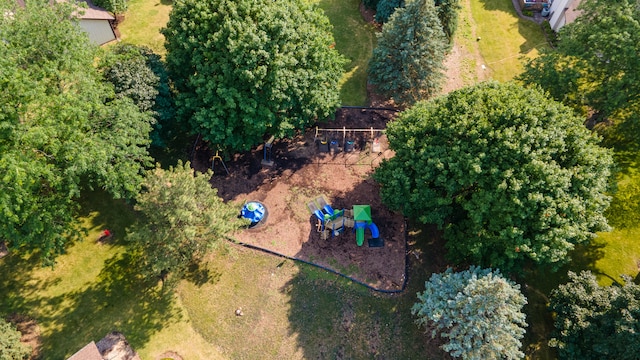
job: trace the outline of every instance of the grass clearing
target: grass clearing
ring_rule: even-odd
[[[486,62],[486,66],[491,72],[491,77],[502,82],[510,80],[522,72],[523,68],[521,59],[523,56],[530,57],[536,57],[540,48],[548,46],[540,25],[532,21],[520,19],[515,11],[511,0],[471,0],[471,9],[476,27],[477,36],[482,39],[477,43]]]
[[[131,271],[133,265],[121,242],[125,227],[130,226],[133,216],[130,207],[123,202],[111,200],[103,193],[91,193],[84,198],[84,212],[80,222],[88,230],[85,238],[69,247],[67,253],[59,257],[55,268],[41,267],[37,258],[11,254],[0,261],[0,272],[11,275],[0,278],[0,303],[1,315],[17,313],[35,318],[40,328],[42,344],[41,348],[42,358],[57,360],[67,358],[91,341],[97,341],[113,330],[121,331],[144,359],[153,359],[155,355],[179,346],[184,354],[194,354],[186,358],[217,359],[215,349],[198,337],[190,327],[186,314],[175,296],[143,282]],[[100,244],[96,241],[104,227],[112,229],[114,234],[113,243]]]
[[[430,264],[421,264],[406,293],[398,295],[386,295],[372,292],[361,286],[317,268],[247,249],[233,246],[221,249],[214,255],[207,268],[211,277],[210,281],[199,285],[183,281],[178,291],[195,329],[202,337],[218,347],[225,357],[245,359],[270,358],[276,359],[345,358],[353,359],[384,358],[410,359],[419,354],[430,354],[431,359],[445,358],[442,352],[424,340],[424,332],[414,324],[410,312],[417,292],[426,278]],[[234,311],[242,308],[243,316],[236,316]]]
[[[375,28],[363,20],[359,10],[360,0],[320,0],[317,5],[324,10],[333,27],[333,33],[336,44],[336,49],[350,61],[345,68],[346,72],[341,82],[340,96],[343,105],[361,106],[366,104],[367,98],[367,69],[369,60],[376,43]]]
[[[156,53],[162,56],[166,53],[164,46],[164,37],[159,30],[166,26],[172,6],[172,1],[168,0],[129,0],[128,5],[128,9],[125,15],[125,20],[117,27],[121,34],[121,41],[137,45],[144,45],[149,47]]]

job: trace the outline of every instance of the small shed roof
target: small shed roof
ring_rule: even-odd
[[[67,359],[68,360],[104,360],[99,351],[94,341],[91,342]]]

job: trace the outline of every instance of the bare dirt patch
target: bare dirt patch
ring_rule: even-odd
[[[41,341],[40,334],[41,332],[36,320],[28,316],[14,313],[6,318],[6,320],[16,326],[17,330],[22,334],[21,338],[21,342],[27,344],[33,349],[29,359],[40,359],[40,351]]]
[[[275,140],[272,150],[274,167],[262,167],[263,145],[251,152],[236,156],[233,160],[226,162],[230,175],[218,164],[211,182],[223,199],[238,203],[240,207],[244,202],[254,200],[262,202],[269,211],[268,221],[258,229],[246,230],[235,235],[237,240],[291,257],[315,263],[347,275],[378,289],[397,290],[402,288],[405,275],[405,224],[402,216],[389,210],[381,203],[378,185],[370,176],[382,160],[393,156],[393,152],[389,150],[386,136],[380,131],[397,114],[394,110],[338,109],[335,121],[317,126],[336,130],[316,133],[314,128],[290,140]],[[351,209],[353,205],[371,205],[373,223],[378,226],[384,247],[369,247],[367,240],[359,247],[352,228],[347,228],[343,234],[323,240],[316,227],[317,220],[307,208],[307,203],[322,195],[335,209]],[[203,170],[210,165],[211,152],[201,148],[193,162],[196,169]],[[337,140],[340,148],[338,152],[320,152],[319,140],[323,138]],[[346,138],[354,141],[354,151],[343,152]],[[373,152],[373,139],[380,142],[380,151]],[[370,231],[365,231],[366,239],[371,237]],[[369,129],[357,133],[354,129]]]

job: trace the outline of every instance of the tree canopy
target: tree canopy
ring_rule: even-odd
[[[524,336],[526,324],[522,308],[527,302],[518,285],[502,277],[499,271],[472,267],[466,271],[454,272],[450,267],[443,273],[434,273],[425,284],[425,290],[417,295],[419,300],[412,308],[412,312],[417,318],[416,323],[432,330],[430,336],[434,337],[439,334],[446,340],[442,348],[453,356],[465,359],[517,359],[525,357],[520,349],[522,345],[520,340]]]
[[[405,6],[404,0],[381,0],[377,3],[376,7],[375,20],[379,23],[386,23],[397,8],[400,8]]]
[[[550,309],[556,314],[554,323],[555,327],[555,334],[549,345],[558,348],[559,358],[566,359],[586,360],[595,359],[615,359],[626,360],[637,359],[640,351],[640,286],[634,283],[632,279],[626,277],[623,285],[600,286],[592,272],[584,271],[579,274],[569,272],[570,281],[560,286],[552,292],[550,299]]]
[[[141,112],[129,99],[116,99],[112,85],[103,82],[94,64],[97,48],[92,44],[71,15],[76,9],[65,3],[53,3],[48,6],[27,0],[25,8],[17,7],[13,1],[0,1],[0,11],[5,15],[0,18],[0,129],[0,239],[5,239],[10,248],[38,249],[46,261],[63,251],[67,239],[75,232],[74,219],[77,199],[84,188],[97,187],[105,189],[117,197],[130,197],[138,191],[142,178],[143,164],[149,160],[147,149],[152,119]]]
[[[381,197],[388,206],[420,222],[437,224],[443,229],[449,256],[453,261],[496,267],[508,272],[527,259],[537,263],[558,265],[568,261],[568,252],[577,244],[590,240],[596,231],[609,229],[603,213],[611,200],[606,194],[612,161],[611,151],[598,146],[599,139],[582,125],[583,120],[575,115],[571,109],[546,97],[540,90],[525,89],[518,85],[489,82],[456,91],[428,102],[421,102],[401,113],[398,119],[388,125],[387,134],[391,148],[396,152],[395,157],[382,163],[373,176],[382,184]]]
[[[436,7],[441,24],[449,45],[449,48],[453,46],[454,36],[457,29],[458,23],[459,12],[461,8],[460,0],[435,0]]]
[[[637,55],[640,51],[640,9],[635,0],[608,1],[604,0],[583,0],[579,7],[581,14],[575,21],[564,26],[558,34],[559,41],[556,49],[545,50],[539,57],[528,61],[521,79],[526,83],[537,83],[557,100],[562,101],[585,113],[594,111],[596,117],[602,120],[612,117],[624,116],[628,107],[640,101],[640,89],[637,85],[640,81],[640,59]]]
[[[143,191],[136,197],[137,203],[135,208],[140,214],[140,219],[128,233],[127,237],[138,254],[143,275],[148,278],[160,277],[164,279],[171,272],[172,279],[176,280],[183,276],[189,266],[199,261],[217,242],[241,227],[244,223],[236,217],[241,209],[225,204],[217,195],[217,190],[211,187],[209,180],[212,174],[210,171],[204,174],[196,172],[186,163],[179,162],[177,166],[165,170],[159,167],[147,173],[143,186]]]
[[[447,41],[438,17],[433,0],[413,0],[408,2],[405,7],[396,9],[389,21],[384,26],[382,31],[378,36],[378,43],[373,52],[369,67],[369,81],[378,87],[381,92],[391,97],[398,103],[410,105],[417,101],[427,99],[436,94],[442,86],[445,54],[447,46]]]
[[[176,125],[174,120],[175,114],[175,107],[170,87],[168,75],[165,67],[159,56],[148,47],[122,43],[109,48],[106,55],[101,61],[99,65],[105,79],[114,85],[116,96],[130,98],[142,112],[147,112],[155,118],[154,131],[151,135],[154,145],[162,147]]]
[[[339,81],[344,70],[345,59],[335,50],[330,23],[322,11],[303,0],[216,0],[210,1],[180,0],[175,2],[167,27],[163,30],[166,40],[168,70],[178,92],[176,102],[179,116],[189,121],[193,132],[198,133],[216,147],[227,150],[247,150],[265,140],[265,136],[287,137],[317,120],[332,117],[339,104]]]

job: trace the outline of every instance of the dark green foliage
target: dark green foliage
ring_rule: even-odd
[[[379,23],[386,23],[390,17],[395,11],[397,8],[404,7],[405,3],[404,0],[380,0],[377,5],[376,8],[375,20]]]
[[[150,113],[156,120],[152,135],[153,145],[164,146],[166,138],[171,135],[172,129],[176,126],[174,121],[175,113],[175,107],[170,88],[168,75],[165,67],[160,57],[147,47],[121,43],[109,49],[106,58],[101,61],[100,67],[105,78],[114,85],[117,96],[131,98],[141,111]]]
[[[376,9],[378,4],[381,1],[379,0],[363,0],[363,3],[366,8],[375,10]]]
[[[461,8],[460,0],[436,0],[435,3],[440,21],[444,32],[447,38],[449,44],[449,48],[453,46],[453,42],[455,33],[457,29],[458,24],[459,12]]]
[[[155,170],[149,171],[145,180],[143,191],[136,197],[137,203],[135,209],[141,214],[141,220],[132,227],[127,236],[139,257],[139,262],[143,275],[148,278],[166,278],[167,274],[171,274],[171,283],[181,278],[189,266],[200,261],[211,247],[244,224],[236,218],[240,210],[224,203],[217,195],[217,190],[212,188],[208,181],[212,175],[210,171],[204,174],[194,172],[189,163],[183,164],[179,162],[177,166],[165,171],[158,166]]]
[[[128,0],[93,0],[92,2],[96,5],[114,14],[121,14],[127,11],[128,5]]]
[[[575,244],[586,242],[594,236],[594,232],[608,229],[603,212],[611,201],[606,194],[612,161],[611,152],[598,146],[598,139],[582,125],[583,120],[575,116],[571,109],[545,97],[539,90],[526,89],[514,84],[483,83],[430,101],[418,103],[389,125],[387,130],[390,146],[396,153],[395,157],[382,163],[373,176],[382,184],[381,197],[389,207],[423,223],[433,223],[443,228],[449,257],[459,263],[470,263],[501,269],[506,272],[516,270],[526,259],[542,264],[558,265],[568,261],[568,254]]]
[[[1,318],[0,319],[0,360],[27,360],[32,351],[32,350],[28,345],[21,343],[21,333],[17,330],[15,326]]]
[[[407,3],[405,7],[397,9],[378,36],[378,44],[373,53],[369,68],[369,79],[372,84],[376,85],[381,92],[393,98],[399,104],[411,105],[417,101],[429,98],[438,92],[443,80],[443,64],[447,42],[438,18],[433,0],[414,0]]]
[[[111,85],[103,82],[94,64],[97,49],[89,41],[87,35],[72,20],[73,7],[62,3],[45,6],[40,2],[27,1],[25,10],[11,2],[0,2],[1,13],[15,12],[14,16],[0,17],[0,90],[0,237],[12,248],[38,249],[45,260],[51,261],[55,255],[64,251],[64,245],[75,232],[74,219],[77,199],[83,189],[99,186],[117,197],[129,197],[138,192],[142,177],[143,166],[149,159],[147,151],[151,118],[143,113],[128,99],[116,99]]]
[[[339,103],[338,82],[342,75],[345,62],[335,49],[329,21],[321,11],[303,0],[215,0],[209,1],[184,0],[175,2],[167,28],[162,31],[166,38],[167,66],[177,92],[176,104],[179,116],[191,125],[192,132],[201,134],[204,139],[221,149],[235,151],[247,150],[271,135],[281,138],[291,136],[315,121],[332,116]]]
[[[636,284],[629,278],[625,278],[625,284],[620,286],[616,285],[604,287],[598,285],[596,278],[591,272],[583,271],[578,275],[572,272],[569,273],[570,282],[560,286],[552,292],[550,299],[550,309],[556,314],[554,338],[550,342],[550,346],[557,347],[560,359],[590,360],[603,359],[631,360],[638,359],[640,352],[640,286]]]

